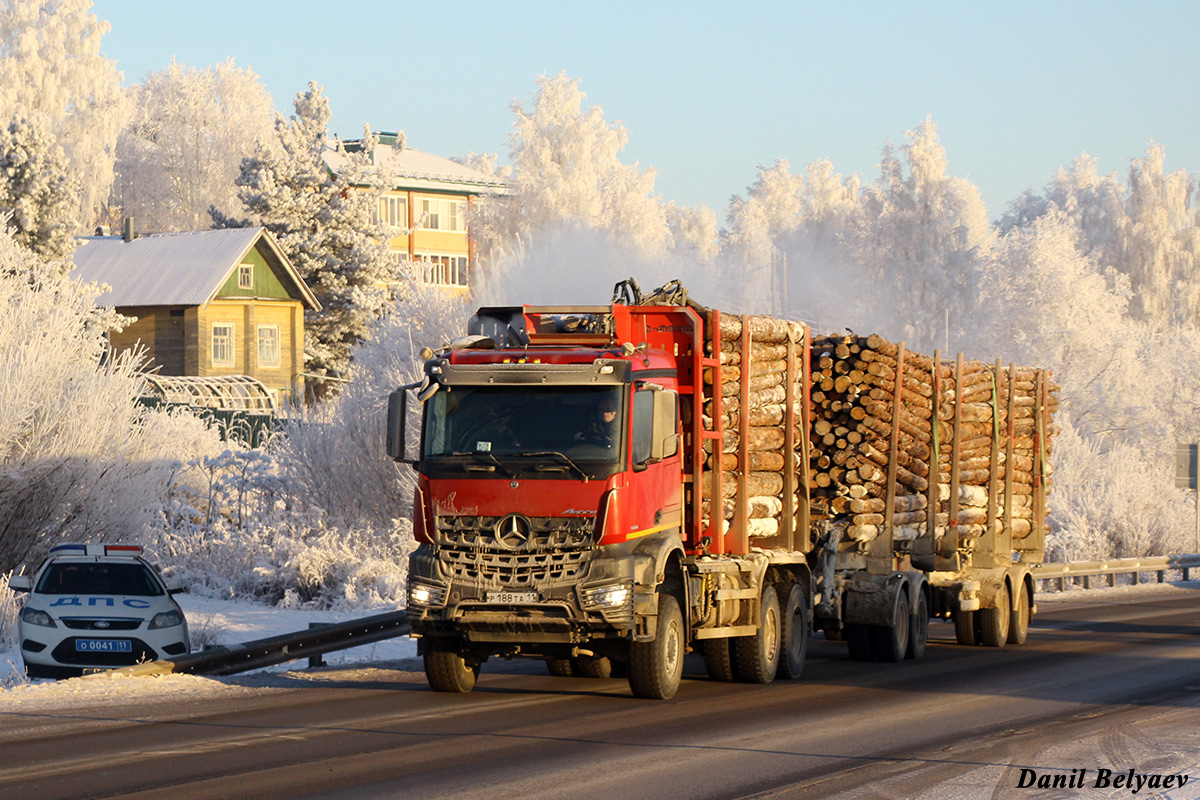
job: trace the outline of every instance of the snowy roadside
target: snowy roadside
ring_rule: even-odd
[[[346,670],[358,674],[378,668],[421,670],[414,640],[405,636],[325,654],[326,667],[310,671],[306,658],[257,671],[251,681],[244,677],[218,678],[184,675],[137,677],[114,676],[107,673],[63,681],[25,679],[18,649],[0,651],[0,711],[17,709],[107,705],[132,699],[174,699],[224,693],[245,693],[288,683],[280,680],[284,673],[303,671],[312,675],[335,672],[344,679]],[[193,647],[234,644],[307,629],[310,623],[341,622],[392,609],[359,609],[340,612],[280,609],[248,601],[219,600],[183,594],[176,598],[186,613]]]

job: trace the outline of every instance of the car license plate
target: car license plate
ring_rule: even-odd
[[[539,600],[537,592],[487,592],[487,603],[504,604],[520,604],[535,603]]]
[[[132,645],[130,640],[105,639],[77,639],[75,646],[77,652],[99,653],[122,652],[132,652]]]

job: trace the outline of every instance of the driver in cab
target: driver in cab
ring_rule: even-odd
[[[575,438],[579,441],[610,449],[615,448],[618,441],[618,427],[617,423],[618,409],[616,399],[610,396],[602,399],[596,410],[596,415]]]

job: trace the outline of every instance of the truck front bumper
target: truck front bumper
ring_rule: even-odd
[[[524,570],[540,571],[547,558],[538,553],[514,558],[513,580],[481,579],[477,574],[466,575],[453,563],[439,557],[438,548],[423,543],[409,559],[409,613],[415,636],[456,636],[473,643],[534,643],[576,644],[600,638],[619,638],[631,635],[634,624],[634,556],[622,545],[592,549],[564,576],[538,572],[544,579],[532,581]]]

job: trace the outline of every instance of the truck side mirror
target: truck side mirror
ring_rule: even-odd
[[[651,459],[657,461],[675,455],[678,451],[677,415],[678,397],[677,392],[664,390],[654,392],[654,408],[653,431],[651,443]]]
[[[409,390],[421,387],[420,383],[403,386],[390,393],[388,401],[388,411],[386,433],[386,454],[395,461],[412,465],[416,464],[416,459],[406,458],[406,433],[408,409],[407,399]]]

